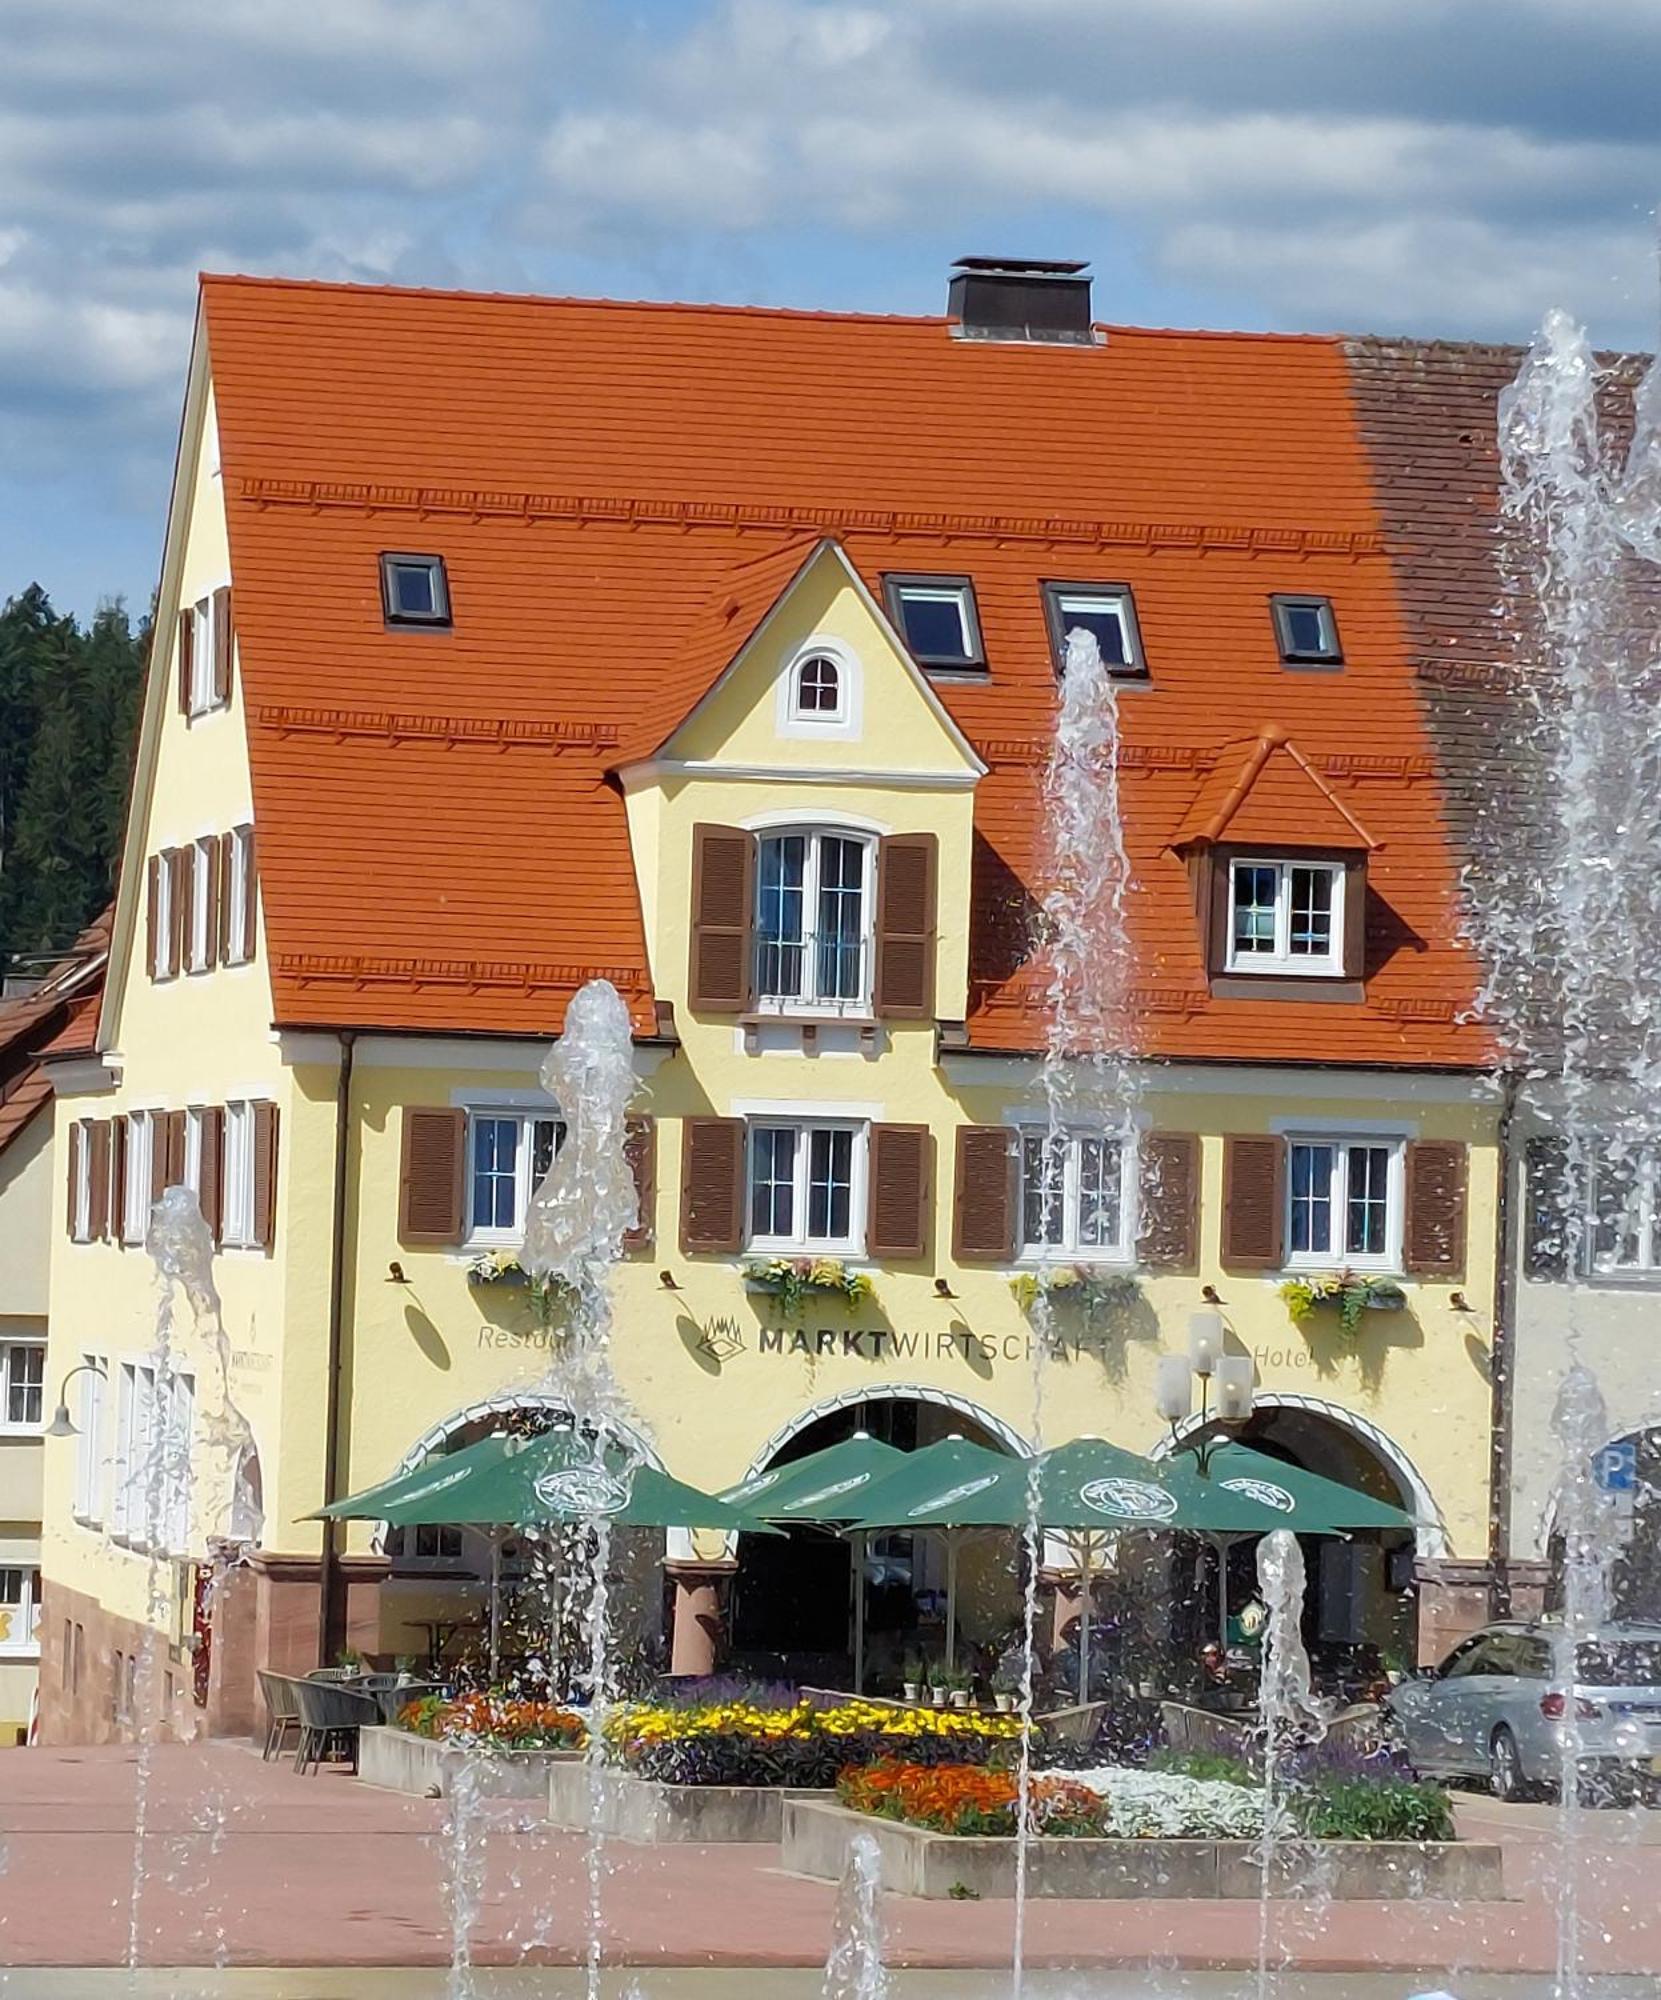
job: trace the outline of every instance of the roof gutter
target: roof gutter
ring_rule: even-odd
[[[335,1161],[332,1209],[330,1279],[326,1368],[326,1396],[321,1507],[342,1497],[339,1482],[341,1452],[346,1270],[346,1235],[351,1169],[351,1092],[356,1034],[352,1029],[339,1032],[340,1053],[336,1097]],[[331,1518],[324,1520],[319,1568],[318,1665],[329,1666],[345,1644],[346,1631],[345,1604],[340,1585],[340,1524]]]

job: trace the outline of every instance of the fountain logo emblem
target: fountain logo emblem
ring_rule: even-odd
[[[1262,1478],[1244,1476],[1226,1479],[1221,1482],[1223,1489],[1240,1495],[1280,1513],[1290,1514],[1296,1511],[1295,1497],[1283,1487]]]
[[[587,1517],[616,1515],[627,1506],[630,1496],[629,1484],[600,1465],[578,1465],[555,1469],[534,1480],[533,1491],[538,1502],[549,1509],[551,1518],[566,1515]]]
[[[1080,1488],[1079,1497],[1082,1503],[1104,1516],[1129,1521],[1165,1522],[1175,1517],[1178,1503],[1176,1497],[1155,1485],[1124,1477],[1108,1477],[1087,1482]]]
[[[854,1491],[868,1482],[871,1476],[870,1472],[862,1472],[801,1496],[781,1507],[780,1513],[792,1513]]]
[[[907,1518],[914,1519],[936,1512],[957,1502],[979,1493],[996,1484],[1000,1475],[994,1473],[980,1476],[933,1496],[909,1510]]]

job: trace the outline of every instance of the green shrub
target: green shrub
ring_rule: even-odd
[[[1327,1778],[1313,1784],[1295,1809],[1304,1833],[1314,1838],[1380,1841],[1447,1841],[1456,1838],[1449,1795],[1438,1785],[1399,1778]]]

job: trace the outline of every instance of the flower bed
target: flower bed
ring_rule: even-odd
[[[579,1749],[585,1744],[587,1731],[581,1716],[555,1705],[478,1691],[452,1699],[431,1694],[407,1705],[397,1714],[396,1728],[430,1740],[480,1749],[549,1751]]]
[[[898,1708],[855,1700],[819,1708],[806,1699],[772,1701],[738,1696],[688,1704],[627,1704],[608,1715],[604,1733],[615,1758],[633,1775],[675,1785],[752,1786],[829,1789],[843,1769],[902,1753],[915,1764],[981,1765],[1000,1748],[1020,1739],[1018,1717]]]
[[[1242,1839],[1260,1836],[1264,1823],[1261,1797],[1234,1784],[1116,1767],[1100,1767],[1064,1775],[1035,1775],[1030,1784],[1030,1808],[1035,1832],[1045,1836],[1145,1839]],[[837,1787],[839,1802],[851,1809],[949,1834],[973,1836],[1009,1836],[1017,1829],[1019,1786],[1013,1770],[966,1766],[929,1766],[889,1759],[868,1767],[844,1770]]]

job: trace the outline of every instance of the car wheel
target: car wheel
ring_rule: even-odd
[[[1490,1748],[1490,1789],[1495,1798],[1508,1803],[1522,1802],[1531,1797],[1534,1791],[1525,1778],[1516,1740],[1511,1731],[1502,1725],[1493,1732]]]

